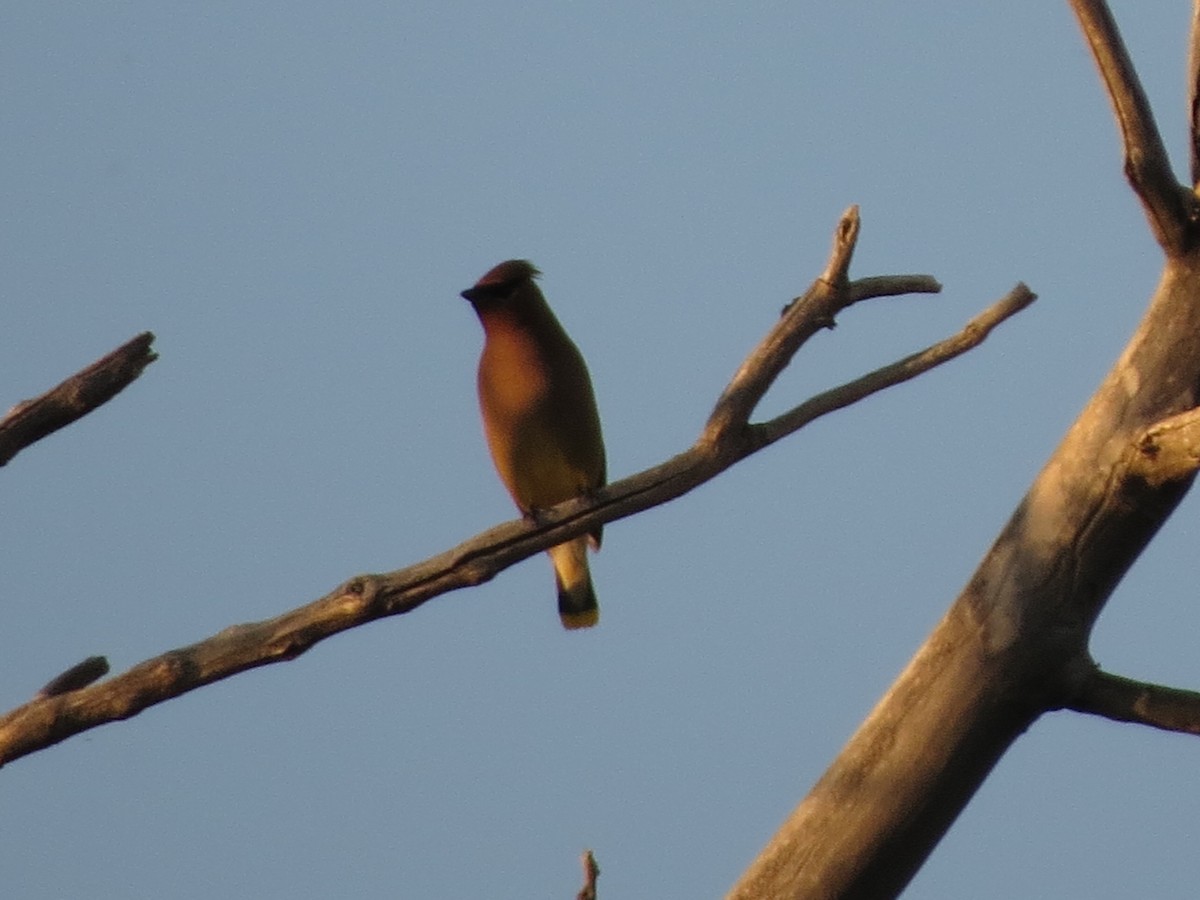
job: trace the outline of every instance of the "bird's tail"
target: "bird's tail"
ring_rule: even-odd
[[[559,615],[565,629],[587,628],[596,625],[599,620],[599,609],[590,574],[587,558],[588,537],[585,535],[566,543],[550,548],[548,552],[554,564],[558,594]]]

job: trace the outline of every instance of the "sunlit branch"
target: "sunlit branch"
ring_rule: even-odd
[[[1178,256],[1188,249],[1190,213],[1196,201],[1192,193],[1180,185],[1171,170],[1169,159],[1150,106],[1110,10],[1104,0],[1070,0],[1105,85],[1121,132],[1126,176],[1142,204],[1156,239],[1168,256]]]

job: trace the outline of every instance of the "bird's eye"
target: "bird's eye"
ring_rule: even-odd
[[[463,297],[475,303],[497,304],[506,302],[515,295],[521,283],[518,279],[490,284],[478,285],[461,293]]]

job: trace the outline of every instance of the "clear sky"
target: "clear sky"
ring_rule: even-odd
[[[1161,259],[1122,175],[1113,118],[1066,2],[516,3],[7,2],[0,12],[0,408],[37,394],[141,330],[154,330],[161,359],[117,401],[23,453],[1,473],[0,709],[20,704],[63,667],[99,652],[117,668],[314,599],[354,573],[402,568],[515,515],[485,453],[473,389],[481,329],[458,292],[500,259],[528,256],[543,269],[546,293],[589,360],[604,423],[612,478],[628,475],[687,447],[737,363],[823,265],[838,215],[860,203],[864,225],[852,274],[932,273],[946,285],[941,296],[881,300],[852,309],[799,356],[763,403],[765,415],[948,335],[1022,279],[1042,298],[966,358],[817,423],[670,505],[609,526],[593,570],[604,621],[590,633],[561,632],[548,560],[532,558],[485,585],[331,640],[296,661],[242,675],[14,763],[0,772],[0,865],[6,898],[574,897],[582,849],[596,850],[604,898],[720,897],[811,785],[945,610],[1132,329],[1156,282]],[[1194,898],[1200,811],[1197,740],[1060,712],[1040,720],[1006,757],[909,889],[917,898]],[[1098,661],[1121,675],[1200,686],[1195,567],[1198,506],[1190,497],[1115,595],[1093,638]],[[1188,3],[1114,4],[1175,159],[1184,163],[1184,64]]]

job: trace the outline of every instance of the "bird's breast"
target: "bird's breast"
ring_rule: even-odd
[[[519,333],[501,331],[489,336],[480,360],[478,384],[480,400],[487,418],[517,423],[523,418],[534,414],[545,403],[550,387],[550,372],[535,343]]]

